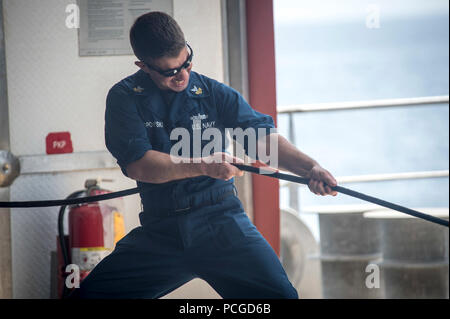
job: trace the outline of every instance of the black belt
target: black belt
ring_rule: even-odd
[[[227,198],[233,196],[237,196],[237,191],[234,185],[227,185],[226,187],[222,187],[218,189],[214,189],[183,197],[179,198],[174,198],[173,204],[177,207],[158,207],[152,206],[148,208],[148,212],[144,212],[144,214],[148,214],[152,216],[171,216],[191,212],[191,211],[210,206],[217,204],[221,202]]]

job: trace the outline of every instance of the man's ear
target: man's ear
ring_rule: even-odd
[[[141,69],[145,71],[146,68],[145,63],[144,63],[141,61],[135,61],[135,65],[139,67]]]

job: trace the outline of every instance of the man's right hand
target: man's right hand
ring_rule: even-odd
[[[202,158],[202,170],[204,174],[208,176],[213,178],[225,180],[229,180],[235,176],[243,176],[244,172],[240,170],[236,167],[229,163],[244,164],[244,161],[238,158],[232,156],[226,153],[220,152],[204,158]]]

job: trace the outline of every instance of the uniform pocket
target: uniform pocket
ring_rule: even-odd
[[[259,233],[243,211],[229,211],[223,213],[211,215],[207,220],[208,225],[213,235],[215,242],[219,249],[224,249],[231,248],[241,243],[246,241],[251,237],[258,236]]]
[[[242,212],[238,212],[232,213],[232,216],[244,236],[248,238],[254,237],[258,237],[260,236],[259,232],[252,222],[250,220],[247,215],[244,211],[240,211]]]

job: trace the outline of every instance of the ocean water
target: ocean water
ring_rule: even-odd
[[[277,74],[277,105],[434,96],[449,94],[449,22],[447,2],[446,10],[426,10],[420,7],[411,15],[380,14],[379,28],[368,28],[363,17],[351,19],[322,19],[318,22],[290,19],[287,23],[279,15],[275,20],[276,68]],[[418,106],[336,111],[296,114],[294,120],[296,145],[336,176],[357,175],[449,169],[449,104]],[[347,184],[343,186],[408,207],[449,207],[449,178],[444,178]],[[300,211],[308,206],[358,204],[363,201],[340,194],[336,197],[313,195],[305,186],[299,189],[300,216],[308,224],[316,238],[320,237],[316,215],[304,214]],[[281,133],[288,137],[288,115],[278,115],[278,126]],[[281,189],[281,206],[288,206],[289,196],[287,189]],[[275,2],[275,13],[286,1]],[[426,2],[413,1],[413,4],[427,6]]]

